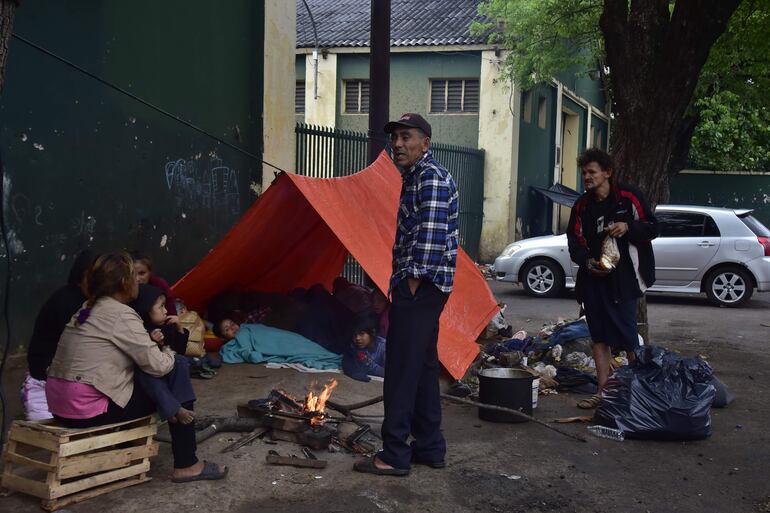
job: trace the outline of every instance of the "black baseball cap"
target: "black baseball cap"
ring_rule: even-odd
[[[431,126],[420,114],[414,113],[405,113],[397,120],[388,122],[384,128],[385,133],[391,134],[397,126],[401,126],[413,128],[417,128],[424,132],[429,137],[431,137],[432,131]]]

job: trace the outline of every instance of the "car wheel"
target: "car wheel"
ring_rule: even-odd
[[[734,307],[740,306],[750,299],[753,293],[753,287],[751,278],[747,272],[737,267],[724,267],[714,271],[708,276],[705,287],[708,298],[714,304],[719,306]]]
[[[564,273],[560,266],[556,262],[545,259],[536,259],[527,263],[523,269],[522,274],[522,284],[526,292],[532,296],[541,297],[553,297],[559,294],[562,290],[564,286]]]

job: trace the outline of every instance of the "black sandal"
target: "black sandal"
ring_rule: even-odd
[[[213,462],[204,461],[204,465],[202,471],[197,475],[181,477],[172,477],[171,481],[175,483],[184,483],[203,480],[220,480],[227,476],[229,470],[227,466],[220,470],[219,466]]]
[[[390,476],[398,476],[403,477],[408,475],[410,471],[406,469],[389,468],[385,469],[377,467],[375,463],[375,456],[360,460],[354,463],[353,467],[355,471],[377,475]]]

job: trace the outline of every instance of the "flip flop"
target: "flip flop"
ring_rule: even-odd
[[[211,379],[217,375],[216,371],[208,369],[204,366],[195,366],[190,368],[190,378],[207,379]]]
[[[175,483],[183,483],[204,480],[219,480],[224,478],[228,474],[229,468],[225,466],[224,470],[220,471],[218,465],[204,460],[204,466],[202,470],[199,474],[193,476],[179,477],[172,477],[171,481]]]
[[[594,395],[586,399],[582,399],[577,402],[577,407],[583,409],[592,409],[597,408],[601,401],[601,396],[597,395]]]
[[[374,460],[376,456],[372,456],[372,457],[356,461],[353,467],[355,471],[377,475],[390,476],[397,476],[404,477],[408,475],[410,471],[407,469],[400,469],[394,468],[384,469],[377,467]]]

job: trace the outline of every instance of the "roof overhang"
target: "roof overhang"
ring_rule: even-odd
[[[390,53],[412,53],[449,52],[455,52],[462,51],[466,52],[492,50],[499,49],[495,45],[481,44],[474,44],[470,45],[434,45],[412,46],[391,46]],[[319,50],[337,54],[369,54],[371,49],[367,46],[359,47],[320,47]],[[296,55],[308,54],[312,54],[315,49],[312,47],[304,47],[295,49]]]

